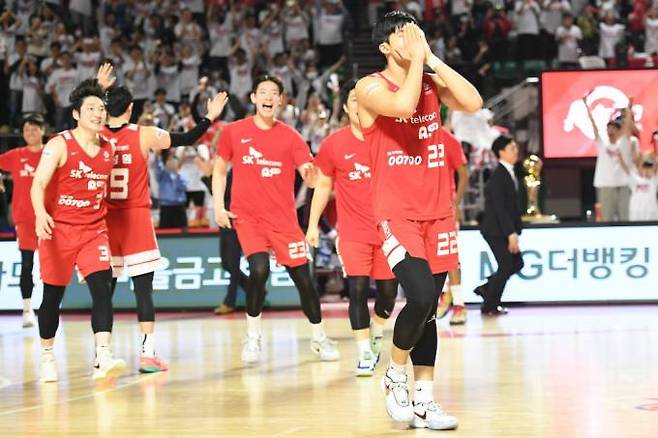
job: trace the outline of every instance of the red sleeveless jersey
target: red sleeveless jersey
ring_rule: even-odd
[[[78,225],[94,224],[104,220],[107,211],[104,199],[106,194],[107,184],[113,164],[114,151],[111,143],[104,137],[100,136],[100,148],[98,154],[92,158],[81,147],[70,131],[65,131],[59,134],[65,141],[67,158],[65,164],[56,170],[50,183],[46,195],[48,212],[56,222]]]
[[[440,132],[440,102],[436,87],[431,77],[425,73],[422,80],[422,89],[415,113],[408,119],[378,116],[372,126],[362,129],[370,152],[370,161],[373,173],[372,178],[373,209],[377,222],[394,218],[414,220],[431,220],[452,216],[451,189],[451,172],[448,168],[445,149]],[[376,73],[372,76],[383,78],[387,83],[390,90],[394,92],[399,88],[380,73]]]
[[[111,173],[107,202],[109,209],[120,209],[140,207],[151,207],[151,202],[149,188],[149,181],[148,164],[142,153],[140,142],[140,127],[135,124],[126,124],[117,131],[113,131],[106,127],[102,133],[115,145],[114,167]]]

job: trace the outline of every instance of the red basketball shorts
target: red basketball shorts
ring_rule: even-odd
[[[240,244],[246,257],[259,252],[267,252],[271,250],[274,254],[278,263],[288,267],[294,267],[301,266],[308,262],[309,258],[309,254],[303,233],[300,229],[285,232],[272,229],[267,225],[243,218],[238,218],[232,222],[237,233]]]
[[[39,254],[41,277],[44,283],[57,286],[66,286],[69,282],[76,265],[80,274],[84,278],[93,273],[111,269],[109,242],[105,222],[101,221],[92,225],[73,225],[56,222],[52,234],[52,238],[47,240],[43,239],[39,241]]]
[[[454,218],[450,217],[441,219],[422,221],[415,221],[404,219],[393,219],[380,222],[378,228],[384,241],[382,249],[392,270],[399,262],[403,260],[407,252],[413,257],[426,259],[433,274],[448,272],[456,269],[459,265],[457,235]]]
[[[380,245],[376,245],[368,243],[342,240],[339,236],[336,243],[338,256],[343,267],[344,276],[368,276],[372,279],[377,280],[387,280],[394,279],[395,277],[388,264]]]
[[[18,223],[15,225],[16,229],[16,233],[18,244],[19,250],[36,251],[38,244],[38,240],[35,229],[35,222],[25,222],[23,223]]]
[[[132,277],[153,272],[160,266],[160,253],[149,208],[137,208],[115,209],[109,210],[106,218],[111,251],[113,276],[118,277],[122,275],[125,269],[129,277]]]

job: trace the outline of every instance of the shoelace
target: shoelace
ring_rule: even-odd
[[[398,403],[402,406],[409,406],[409,397],[408,399],[409,393],[408,386],[406,382],[392,382],[389,386],[389,390],[393,393]]]

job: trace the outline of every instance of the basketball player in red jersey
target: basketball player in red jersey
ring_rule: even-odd
[[[284,265],[299,292],[302,308],[312,327],[311,350],[323,360],[336,360],[340,357],[336,344],[327,337],[323,328],[319,296],[311,278],[304,235],[298,223],[294,202],[294,181],[296,168],[310,187],[314,183],[315,171],[308,145],[293,128],[275,119],[275,115],[280,105],[283,86],[279,79],[269,76],[256,78],[251,98],[256,107],[256,115],[230,124],[224,128],[218,146],[212,181],[216,220],[220,227],[229,228],[234,226],[248,262],[250,274],[246,292],[247,334],[242,353],[243,363],[255,363],[261,358],[261,316],[265,294],[265,287],[269,274],[269,250],[273,251],[279,264]],[[231,194],[231,211],[227,211],[223,203],[229,162],[234,167]]]
[[[148,154],[150,150],[159,151],[174,146],[194,144],[208,128],[213,120],[220,115],[227,101],[226,93],[221,93],[207,103],[207,114],[193,130],[184,133],[172,134],[157,127],[141,126],[129,123],[132,115],[132,95],[126,87],[113,86],[106,91],[106,103],[109,116],[108,125],[103,131],[103,135],[112,141],[117,149],[109,184],[107,225],[112,258],[113,290],[116,285],[116,280],[123,272],[125,267],[132,280],[137,304],[137,312],[142,342],[139,372],[155,372],[167,370],[167,364],[156,355],[154,345],[154,329],[155,311],[152,296],[154,272],[159,265],[160,254],[150,213],[151,202],[148,181]]]
[[[9,172],[12,176],[13,184],[12,216],[15,224],[18,244],[21,255],[20,289],[23,301],[23,328],[32,327],[35,320],[31,299],[34,286],[32,273],[34,256],[38,244],[35,232],[35,218],[34,211],[30,202],[29,193],[33,178],[42,153],[45,121],[41,114],[32,114],[25,118],[23,124],[23,136],[26,146],[13,149],[0,156],[0,170]]]
[[[95,380],[115,376],[125,371],[125,361],[113,358],[111,347],[111,332],[113,323],[111,281],[110,251],[105,218],[107,208],[105,202],[106,190],[114,160],[114,149],[111,143],[100,135],[107,117],[103,92],[95,80],[85,80],[70,95],[73,117],[77,122],[77,128],[59,133],[47,143],[36,171],[30,194],[36,217],[36,233],[39,239],[39,251],[42,280],[44,284],[43,299],[38,315],[42,348],[41,369],[41,380],[45,382],[57,381],[57,373],[53,352],[54,338],[59,322],[59,308],[67,285],[76,266],[88,285],[92,298],[91,321],[96,343],[96,356],[93,375]]]
[[[359,349],[359,358],[355,372],[356,376],[372,376],[380,354],[384,326],[394,307],[397,293],[397,282],[381,250],[381,241],[372,212],[370,184],[371,176],[369,160],[369,152],[359,125],[355,87],[357,81],[351,80],[342,87],[341,94],[342,109],[348,114],[350,125],[340,129],[325,139],[322,143],[314,163],[319,170],[313,196],[306,239],[310,245],[317,247],[319,243],[318,227],[321,215],[329,200],[334,186],[336,192],[338,220],[338,233],[337,248],[345,276],[348,280],[350,297],[349,312],[351,327]],[[371,278],[376,279],[377,295],[372,326],[367,302]]]
[[[467,161],[461,143],[453,134],[443,127],[440,127],[441,133],[443,137],[443,144],[445,148],[446,162],[451,176],[458,173],[458,182],[456,186],[453,178],[451,178],[451,190],[456,230],[459,229],[461,218],[461,203],[468,184],[468,177]],[[441,319],[452,309],[453,313],[449,323],[452,325],[460,325],[466,323],[466,313],[463,296],[461,288],[461,269],[459,267],[447,273],[449,282],[447,292],[441,294],[437,311],[437,318]]]
[[[374,26],[373,39],[388,63],[383,71],[361,79],[356,86],[360,124],[370,151],[372,172],[373,210],[384,242],[382,248],[395,275],[406,293],[407,302],[396,319],[390,365],[383,379],[388,414],[396,421],[411,422],[412,427],[425,427],[433,429],[451,429],[457,427],[457,419],[446,414],[434,400],[432,386],[437,344],[435,315],[438,298],[447,274],[458,266],[457,244],[450,189],[451,176],[446,163],[445,150],[440,133],[440,99],[451,108],[469,112],[478,110],[483,102],[477,91],[470,83],[432,54],[423,33],[412,16],[396,10],[387,14]],[[413,364],[416,389],[413,404],[409,399],[406,369],[409,356]],[[433,70],[435,74],[423,74],[425,63]]]

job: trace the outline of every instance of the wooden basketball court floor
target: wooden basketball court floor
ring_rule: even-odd
[[[383,363],[373,378],[353,377],[357,349],[351,340],[345,304],[324,305],[328,334],[340,341],[341,361],[330,363],[318,362],[308,349],[309,329],[300,312],[269,312],[264,318],[265,358],[260,366],[244,367],[240,360],[244,317],[219,318],[207,313],[171,313],[158,315],[156,346],[160,354],[170,361],[171,371],[143,376],[137,372],[138,329],[132,314],[118,314],[115,323],[115,355],[127,360],[130,372],[115,382],[97,386],[90,380],[93,346],[88,315],[64,315],[56,345],[60,381],[54,385],[38,383],[39,346],[37,329],[21,329],[19,315],[0,315],[0,436],[126,436],[353,437],[406,436],[505,437],[658,437],[658,305],[631,306],[514,307],[508,316],[484,319],[472,308],[466,327],[450,327],[445,320],[439,323],[440,343],[435,394],[446,410],[459,418],[459,430],[451,432],[406,429],[389,421],[380,387]],[[387,332],[386,345],[390,345],[391,330]]]

